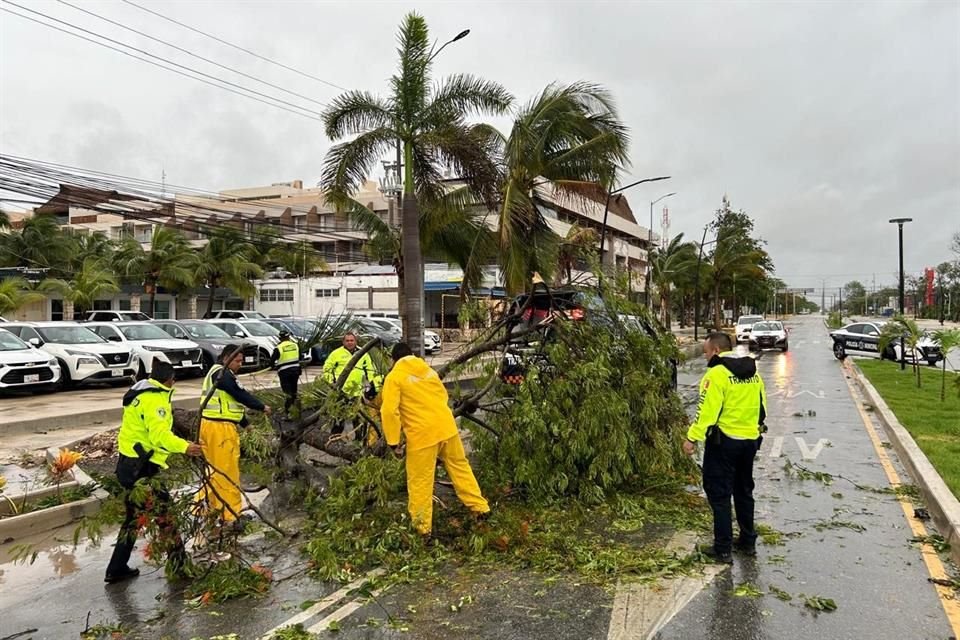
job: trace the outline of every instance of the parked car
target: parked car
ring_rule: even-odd
[[[330,351],[323,345],[318,344],[306,349],[302,346],[312,339],[316,333],[317,327],[316,322],[308,318],[290,317],[270,317],[262,321],[279,331],[286,329],[299,344],[301,352],[301,363],[305,366],[309,365],[322,366]]]
[[[765,320],[764,316],[760,315],[744,315],[739,317],[735,326],[736,342],[739,343],[749,342],[751,331],[754,324]]]
[[[832,347],[834,355],[837,359],[842,360],[849,355],[856,355],[877,357],[881,359],[900,360],[900,340],[892,340],[881,353],[879,346],[880,336],[887,323],[882,321],[865,322],[853,323],[830,333],[833,342]],[[919,341],[916,350],[908,350],[904,359],[910,362],[919,362],[926,361],[929,365],[934,366],[944,358],[943,354],[938,343],[926,335]]]
[[[240,371],[245,372],[257,370],[263,367],[259,360],[259,350],[256,344],[231,337],[221,329],[208,322],[196,320],[177,321],[173,320],[156,320],[151,322],[175,339],[188,340],[198,344],[202,352],[202,373],[206,374],[220,356],[226,346],[241,346],[244,354],[244,361]]]
[[[595,323],[600,326],[611,327],[615,321],[597,293],[573,289],[548,291],[540,290],[518,296],[512,302],[507,313],[512,316],[524,309],[523,314],[509,326],[510,333],[517,335],[511,341],[511,348],[516,359],[518,353],[524,353],[525,357],[531,357],[530,335],[520,335],[524,330],[542,323],[566,321]],[[616,319],[631,331],[639,331],[656,338],[667,331],[658,325],[651,325],[644,317],[618,314]],[[517,374],[516,363],[506,358],[501,364],[501,378],[519,380],[523,374]],[[669,363],[671,371],[671,385],[675,390],[678,385],[678,362],[672,359]],[[543,330],[544,339],[550,341],[552,334],[551,329]],[[528,301],[531,294],[534,299]]]
[[[172,364],[179,378],[198,376],[202,373],[202,352],[198,344],[189,340],[174,339],[159,327],[146,322],[122,322],[120,323],[89,323],[85,325],[105,340],[130,346],[139,359],[138,378],[144,380],[152,369],[154,360],[159,358]]]
[[[279,331],[261,320],[249,319],[212,319],[205,321],[218,327],[232,337],[254,343],[258,346],[258,357],[261,363],[269,363],[273,350],[279,342]]]
[[[386,327],[380,324],[377,319],[362,317],[353,317],[358,327],[358,333],[365,337],[375,337],[380,339],[383,347],[391,347],[401,341],[402,335],[397,333],[392,326]]]
[[[135,380],[139,365],[139,360],[130,346],[110,343],[93,332],[89,326],[71,322],[39,322],[35,323],[6,323],[4,329],[16,335],[22,340],[57,359],[61,369],[60,386],[64,388],[95,382],[121,382],[128,385]]]
[[[788,351],[789,346],[788,341],[788,332],[781,322],[777,321],[767,321],[765,320],[752,325],[749,337],[749,348],[758,350],[771,349],[779,349],[784,352]]]
[[[1,316],[0,317],[0,323],[6,323],[7,321],[6,319]]]
[[[118,311],[110,310],[102,311],[88,311],[83,322],[118,322],[141,321],[149,321],[153,319],[150,316],[144,313],[137,311]]]
[[[442,348],[442,341],[440,335],[431,330],[424,330],[424,349],[426,353],[439,353]],[[394,328],[400,339],[402,339],[402,322],[399,318],[395,318],[388,315],[376,316],[370,314],[369,319],[383,325],[387,324]]]
[[[232,310],[221,310],[205,315],[203,319],[263,319],[267,317],[263,313],[256,311]]]
[[[60,383],[61,373],[59,362],[49,353],[33,348],[15,335],[0,328],[0,391],[15,390],[49,390],[54,388]]]

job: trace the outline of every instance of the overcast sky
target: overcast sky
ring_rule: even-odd
[[[632,164],[622,182],[667,173],[673,180],[635,188],[628,193],[639,222],[646,227],[650,200],[670,191],[671,232],[698,236],[725,194],[754,218],[782,278],[794,286],[836,286],[855,278],[892,284],[897,267],[896,231],[886,220],[905,215],[916,219],[906,230],[906,267],[915,272],[949,258],[949,233],[960,229],[960,2],[509,2],[159,2],[135,0],[159,12],[340,86],[384,92],[395,63],[395,30],[404,13],[414,8],[425,15],[434,35],[444,40],[469,27],[471,35],[445,49],[436,62],[436,73],[468,72],[499,81],[524,102],[551,81],[590,80],[613,91],[632,136]],[[320,123],[193,81],[0,11],[0,151],[114,173],[153,179],[214,190],[300,179],[315,185],[328,144]],[[321,102],[334,97],[339,90],[279,68],[115,0],[70,2]],[[83,14],[60,2],[12,1],[269,94],[285,95]],[[286,95],[288,99],[322,111],[319,105]]]

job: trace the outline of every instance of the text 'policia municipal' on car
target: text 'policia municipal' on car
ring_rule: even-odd
[[[887,322],[857,322],[831,332],[833,353],[837,359],[842,360],[848,355],[865,355],[892,360],[900,360],[901,350],[900,340],[893,339],[881,353],[880,346],[880,337]],[[905,360],[911,362],[926,362],[933,367],[944,358],[938,343],[925,335],[912,351],[907,345]]]

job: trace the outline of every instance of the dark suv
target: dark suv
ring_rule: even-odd
[[[250,343],[246,344],[242,341],[232,337],[211,323],[194,320],[177,321],[173,320],[156,320],[151,322],[174,338],[192,341],[199,345],[202,351],[202,370],[205,375],[219,356],[226,345],[243,345],[244,361],[240,372],[254,371],[265,367],[269,364],[259,360],[259,351],[257,345]]]

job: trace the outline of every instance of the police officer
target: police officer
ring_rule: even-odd
[[[116,472],[119,483],[127,491],[125,499],[126,513],[105,576],[105,582],[114,583],[139,576],[139,569],[129,568],[128,563],[138,534],[137,517],[147,505],[133,499],[131,491],[138,480],[151,478],[165,467],[168,456],[175,453],[202,456],[201,446],[174,435],[171,399],[175,379],[173,365],[155,358],[149,379],[139,381],[124,394],[122,422],[118,436],[119,457]],[[164,546],[169,548],[169,558],[174,569],[181,567],[185,559],[184,546],[172,518],[168,513],[171,500],[169,493],[163,487],[153,487],[152,492],[152,514],[160,526]]]
[[[271,359],[271,367],[276,367],[281,388],[286,397],[284,412],[289,414],[289,409],[296,401],[298,393],[298,382],[301,371],[299,346],[296,341],[292,340],[289,331],[284,329],[279,332],[280,343],[275,347]]]
[[[376,382],[380,377],[368,352],[361,357],[350,372],[342,388],[343,394],[352,399],[358,398],[366,392],[371,397],[375,396]],[[344,335],[341,347],[333,351],[327,358],[323,367],[323,379],[328,383],[333,384],[357,351],[358,345],[356,334],[349,332]],[[342,433],[346,422],[339,422],[333,426],[331,432],[335,434]]]
[[[693,455],[696,442],[705,441],[703,468],[703,486],[713,513],[714,525],[714,545],[700,550],[704,554],[718,562],[731,563],[733,547],[747,555],[755,555],[756,532],[754,527],[753,470],[754,459],[762,441],[767,404],[764,384],[757,372],[755,360],[748,356],[738,356],[734,353],[731,338],[725,333],[716,332],[707,335],[703,348],[708,368],[700,383],[699,407],[695,422],[689,427],[683,449],[686,454]],[[734,545],[731,512],[731,495],[739,528],[739,537]]]
[[[207,481],[198,494],[198,499],[205,501],[210,509],[217,511],[225,523],[237,522],[242,506],[239,464],[240,450],[238,429],[248,425],[245,407],[270,415],[272,409],[242,387],[236,376],[243,363],[242,347],[228,344],[224,349],[218,363],[211,368],[202,384],[202,398],[209,398],[201,413],[200,440],[204,456],[212,468]]]

